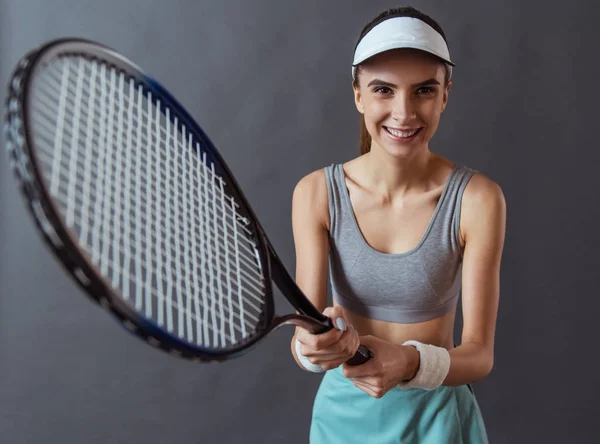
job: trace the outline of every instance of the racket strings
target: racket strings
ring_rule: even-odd
[[[73,224],[80,233],[80,240],[84,246],[85,242],[89,237],[85,232],[84,228],[89,225],[93,220],[88,211],[84,212],[87,207],[82,206],[84,200],[80,198],[80,193],[86,193],[85,187],[78,188],[74,198],[76,201],[73,209],[74,215],[78,216],[77,220]],[[262,276],[258,273],[255,265],[254,257],[249,256],[253,253],[248,246],[244,244],[242,248],[249,254],[241,255],[241,265],[245,267],[241,271],[246,277],[251,284],[253,282],[258,285],[261,281]],[[121,222],[129,222],[125,227],[134,231],[138,229],[144,233],[150,221],[146,216],[140,215],[134,220],[126,220],[127,215],[136,217],[132,209],[129,213],[121,213],[120,218]],[[219,242],[234,241],[234,235],[229,231],[224,232],[223,228],[210,226],[208,230],[210,235],[218,238]],[[67,195],[69,188],[63,180],[58,187],[58,192],[56,199],[66,207],[70,204]],[[152,210],[152,214],[160,214],[161,216],[168,217],[163,208],[157,208],[154,202],[145,202],[143,198],[140,206],[150,205]],[[149,240],[156,242],[166,238],[167,234],[163,227],[159,227],[161,230],[158,237],[152,232],[148,233]],[[126,244],[128,237],[125,236],[123,247],[136,251],[140,250],[139,246],[144,247],[146,246],[147,241],[142,238],[138,247],[132,247]],[[117,236],[117,233],[109,226],[105,233],[107,235]],[[187,238],[193,237],[197,242],[199,235],[197,232],[192,232]],[[80,220],[84,222],[88,220],[88,225],[84,223],[81,228],[76,224]],[[196,215],[189,218],[195,223],[200,222]],[[219,257],[224,260],[228,259],[223,253]],[[115,200],[111,198],[110,202],[112,206],[116,204]],[[66,171],[60,174],[66,179]],[[135,196],[130,197],[131,202],[135,201]],[[183,206],[179,205],[178,210],[183,210]],[[126,198],[124,191],[120,197]],[[183,241],[184,237],[179,237],[179,241]],[[111,191],[118,191],[115,186]],[[215,249],[212,245],[207,248]],[[227,228],[232,228],[230,224]]]
[[[259,275],[254,264],[254,257],[250,258],[246,255],[241,255],[242,263],[245,267],[241,269],[241,273],[246,277],[247,281],[246,283],[252,286],[257,292],[262,290],[257,287],[261,286],[261,275]],[[225,231],[218,226],[209,226],[210,235],[220,237],[219,242],[225,242],[224,236],[227,235],[232,240],[234,236],[231,234],[231,230]],[[139,229],[143,231],[148,222],[143,216],[136,218],[141,222]],[[167,234],[163,229],[157,238],[154,238],[150,232],[151,241],[158,240],[166,238]],[[66,196],[66,192],[59,192],[57,198],[66,206],[69,204],[67,200],[63,200],[63,196]],[[61,181],[59,185],[59,191],[61,187],[65,189],[65,191],[74,189],[72,187],[68,188],[66,181]],[[109,228],[110,229],[104,234],[111,235],[113,239],[117,239],[118,233]],[[110,195],[113,197],[120,187],[113,184]],[[136,230],[136,223],[134,219],[128,223],[125,227],[132,227]],[[129,194],[121,187],[122,192],[120,196],[122,198]],[[76,212],[78,207],[87,208],[81,205],[81,202],[76,202],[75,210]],[[248,246],[244,245],[242,246],[249,254],[252,254]],[[180,261],[173,257],[173,265],[180,264]],[[151,208],[155,211],[162,211],[162,208],[155,208],[154,206]],[[224,260],[229,259],[222,254],[219,256]],[[66,169],[60,173],[64,175],[68,174]],[[199,223],[198,217],[194,217],[194,222]],[[128,251],[131,247],[121,244]],[[111,200],[111,206],[116,206],[114,200]],[[145,246],[145,241],[141,240],[141,246]],[[131,201],[135,200],[135,196],[130,196]],[[124,236],[125,242],[126,242],[129,236]],[[79,195],[86,190],[79,190]],[[82,234],[83,239],[79,240],[86,240]],[[142,199],[142,204],[146,203]],[[182,210],[181,205],[178,210]],[[178,240],[183,240],[180,236]],[[153,203],[149,202],[148,204],[153,205]],[[215,247],[209,246],[210,249]],[[208,211],[212,213],[212,209]],[[120,221],[124,221],[121,217]],[[249,232],[246,228],[243,229]],[[74,200],[77,197],[73,197]],[[166,216],[166,214],[161,215]]]
[[[56,105],[51,103],[46,99],[39,98],[39,104],[42,105],[44,109],[39,112],[37,117],[39,117],[39,125],[44,128],[47,129],[48,133],[46,136],[53,136],[54,132],[54,118],[52,118],[53,109]],[[74,139],[76,136],[71,133],[71,129],[67,128],[63,128],[64,132],[63,136],[69,136]],[[58,92],[60,89],[60,85],[54,84],[55,90],[54,92]],[[126,133],[130,136],[132,131],[127,131],[126,127],[121,130]],[[161,172],[161,179],[168,180],[167,176]],[[142,140],[145,142],[151,142],[151,140],[145,139],[142,134]],[[195,177],[192,177],[194,185],[198,184]],[[86,113],[85,111],[81,110],[82,117],[85,117]],[[240,224],[240,228],[245,229],[250,235],[250,231],[248,230]],[[142,123],[137,129],[146,124],[148,120]],[[216,180],[222,181],[221,177],[215,176]],[[47,94],[42,89],[40,96]],[[92,132],[88,131],[87,137],[91,137]],[[77,165],[81,166],[79,159],[77,157]],[[132,122],[140,124],[136,119],[133,119]],[[99,101],[93,105],[97,106],[101,104]],[[211,193],[215,190],[209,189],[208,192]],[[99,122],[97,120],[92,123],[98,124]],[[101,135],[97,133],[95,134],[98,138]],[[238,204],[234,202],[236,208],[238,208]],[[48,155],[52,156],[53,153],[49,152]],[[142,115],[147,118],[148,114]],[[116,136],[114,136],[114,140],[116,143]],[[225,196],[219,196],[219,198],[223,198]],[[41,138],[45,135],[40,134]],[[94,116],[92,113],[90,116]],[[68,99],[66,102],[69,103]],[[94,160],[91,161],[94,163]],[[74,91],[70,91],[71,93]]]
[[[212,227],[214,226],[209,227],[213,230],[219,230],[213,234],[217,236],[222,236],[226,235],[231,238],[233,237],[231,229],[233,228],[229,225],[227,230],[221,230],[220,226]],[[249,254],[247,257],[243,257],[244,260],[249,262],[254,263],[254,252],[250,250],[251,249],[245,244],[241,247]],[[77,158],[75,165],[70,165],[69,170],[62,170],[57,174],[71,174],[67,171],[72,171],[75,166],[81,168],[83,161]],[[52,130],[47,122],[44,122],[39,125],[49,132],[46,134],[40,133],[40,137],[44,137],[48,140],[50,133]],[[237,223],[238,227],[244,230],[249,234],[251,233],[247,228],[246,229],[238,219],[234,222]],[[40,152],[48,158],[52,158],[52,153],[43,150]],[[120,190],[121,194],[119,197],[123,198],[127,198],[127,190]],[[119,192],[118,188],[120,188],[115,184],[109,184],[113,189],[114,193]],[[196,216],[192,217],[196,223],[200,223],[199,222]],[[168,179],[165,175],[161,175],[161,179]],[[128,197],[132,200],[136,199],[136,196],[132,196]],[[83,189],[85,197],[90,194],[87,193]],[[92,172],[85,175],[85,177],[89,177],[89,174],[95,174]],[[233,209],[231,213],[232,217],[235,212]],[[209,208],[208,211],[212,213],[212,208]],[[68,136],[68,129],[64,131]],[[213,193],[210,189],[208,194]],[[111,197],[116,194],[111,193]],[[74,189],[72,186],[68,189]],[[75,155],[72,159],[76,159]],[[194,179],[194,184],[197,184]],[[147,204],[146,201],[142,203]],[[142,196],[141,199],[145,199]]]
[[[260,279],[261,275],[258,273],[254,264],[254,258],[249,246],[245,244],[241,247],[246,254],[242,256],[243,263],[248,266],[248,271],[252,273],[254,279]],[[210,235],[217,237],[220,242],[230,241],[234,241],[234,236],[230,230],[226,231],[221,227],[214,227],[210,226],[209,231]],[[129,221],[129,226],[133,229],[139,229],[143,231],[149,222],[151,221],[141,214],[137,220]],[[66,196],[69,189],[65,183],[60,183],[58,189],[59,193],[57,197],[65,206],[68,202]],[[157,208],[155,202],[147,202],[142,199],[141,206],[149,205],[153,211],[153,214],[159,214],[164,217],[168,216],[164,208]],[[80,218],[91,222],[92,220],[88,213],[84,215],[85,207],[80,208],[76,207],[72,210],[80,213]],[[120,222],[124,221],[127,216],[136,215],[131,209],[128,213],[124,212],[120,214]],[[200,223],[200,219],[195,215],[191,215],[190,220],[196,224]],[[85,193],[85,187],[77,187],[77,193]],[[166,233],[162,227],[159,239],[164,239]],[[82,204],[83,200],[76,195],[77,204]],[[189,236],[194,236],[197,241],[199,235],[195,231]],[[81,239],[85,240],[87,237],[82,229]],[[135,201],[134,196],[130,196],[129,203]],[[182,206],[178,205],[177,211],[185,210]],[[151,240],[157,240],[150,232]],[[232,228],[231,223],[225,226],[230,229]],[[115,204],[115,200],[111,198],[110,203]],[[122,193],[121,198],[126,198],[125,193]],[[111,230],[109,233],[115,234]]]
[[[146,291],[156,298],[160,299],[164,302],[167,301],[175,308],[179,307],[176,302],[167,299],[165,295],[157,291],[156,286],[156,281],[152,281],[150,286],[143,282],[139,283],[137,277],[131,273],[124,275],[130,285],[140,285],[144,291]],[[249,320],[255,322],[259,322],[259,318],[262,312],[262,307],[259,305],[247,304],[245,308],[249,309],[246,314]],[[239,313],[241,308],[237,301],[232,301],[231,308],[234,308],[239,311],[228,311],[227,314],[239,320],[243,320]],[[186,307],[180,309],[186,313],[184,314],[189,314],[190,318],[196,319],[198,315],[193,311]],[[175,285],[174,289],[182,293],[186,290],[179,285]],[[238,325],[234,325],[234,329],[241,332],[242,328]],[[109,266],[116,266],[119,264],[113,264],[109,259]]]
[[[58,60],[37,81],[34,99],[35,138],[51,193],[61,207],[68,225],[78,236],[81,244],[106,280],[144,316],[180,338],[196,345],[213,348],[227,348],[239,343],[256,331],[264,306],[264,281],[252,234],[245,224],[234,199],[227,196],[224,183],[200,143],[169,110],[131,79],[104,64],[82,58],[66,57]]]
[[[74,97],[78,87],[72,83],[65,85],[61,85],[61,77],[65,68],[60,64],[56,63],[48,67],[48,75],[40,79],[40,82],[44,82],[48,88],[39,92],[49,99],[54,100],[60,93],[62,89],[66,87],[69,94],[65,98],[66,104],[72,107],[76,105]],[[90,80],[95,70],[91,69],[85,72],[86,77],[83,81],[82,87],[91,92],[101,92],[101,85],[97,82]],[[132,115],[132,122],[143,127],[149,122],[153,120],[152,111],[148,112],[138,105],[139,116],[143,117],[143,120],[137,117]],[[102,100],[97,93],[95,100],[90,99],[89,102],[94,108],[100,106]],[[167,132],[165,126],[155,128],[161,136],[170,136]],[[68,69],[72,75],[80,75],[75,67],[70,66]],[[131,99],[127,97],[123,97],[123,102],[128,105]],[[82,110],[83,116],[87,115],[87,110]],[[135,81],[129,81],[131,85]],[[93,130],[97,130],[97,128],[89,128]],[[40,96],[40,101],[44,101]],[[54,107],[54,103],[49,106]],[[68,108],[65,112],[69,112]],[[222,180],[218,177],[217,180]]]
[[[150,268],[156,269],[158,265],[156,258],[151,255],[147,257],[147,248],[151,248],[155,242],[148,242],[142,239],[136,243],[137,247],[131,247],[129,242],[125,239],[118,244],[119,248],[126,248],[129,246],[130,255],[140,254],[139,258],[145,261],[139,261],[140,271],[145,270],[147,265]],[[258,302],[263,300],[259,298],[254,294],[248,291],[252,289],[258,293],[263,290],[261,281],[255,276],[250,273],[256,272],[236,261],[235,263],[239,271],[240,276],[244,278],[244,285],[240,286],[241,291],[247,291],[249,297],[256,299]],[[103,240],[107,242],[115,238],[115,230],[111,228],[103,232]],[[228,260],[232,262],[232,259],[227,257],[224,252],[219,252],[219,258],[212,256],[213,266],[215,266],[217,260],[220,258],[223,262]],[[172,257],[169,264],[173,267],[177,266],[177,257]],[[58,201],[66,207],[68,203],[61,199]],[[74,224],[75,232],[81,231],[81,228]],[[181,253],[181,259],[186,260],[187,255]],[[181,273],[173,273],[171,277],[176,278]],[[82,245],[91,254],[89,246]],[[212,250],[211,252],[216,253],[213,246],[207,246]],[[229,274],[236,275],[232,270]],[[195,266],[192,270],[199,270]],[[116,264],[121,263],[116,260]],[[115,272],[119,272],[118,268]],[[187,266],[186,269],[191,269]]]

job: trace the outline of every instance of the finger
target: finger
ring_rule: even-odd
[[[344,333],[344,332],[334,328],[334,329],[327,331],[327,332],[315,335],[311,335],[309,339],[312,346],[317,350],[323,350],[328,348],[340,341]]]
[[[368,361],[360,365],[353,366],[345,363],[343,367],[343,373],[345,377],[350,378],[356,378],[373,377],[377,375],[379,371],[379,367],[377,361],[373,358]]]
[[[354,385],[361,390],[373,397],[378,399],[382,397],[387,393],[388,389],[383,388],[366,384],[362,382],[357,382],[353,381]]]
[[[327,365],[331,364],[335,364],[334,367],[338,367],[344,363],[348,360],[348,354],[343,354],[335,353],[333,354],[316,354],[308,356],[315,364],[322,365],[327,364]]]
[[[360,344],[358,337],[355,331],[351,330],[347,330],[344,334],[340,340],[336,345],[341,353],[346,353],[346,360],[348,360],[354,356],[359,348]]]
[[[319,364],[324,370],[330,370],[338,368],[344,361],[345,363],[345,359],[336,358],[338,359],[328,360],[323,362]]]
[[[369,395],[373,397],[375,397],[375,391],[369,386],[360,382],[352,381],[355,387],[356,387]]]
[[[351,379],[352,383],[356,386],[359,386],[374,393],[375,391],[379,389],[379,388],[376,384],[371,384],[362,379]]]
[[[356,333],[350,330],[346,330],[345,332],[338,332],[340,333],[336,340],[332,342],[328,340],[322,340],[318,339],[318,343],[319,347],[314,348],[318,351],[328,352],[328,353],[342,356],[347,360],[354,356],[360,344]]]
[[[377,390],[383,388],[382,380],[380,378],[376,377],[362,377],[360,378],[348,378],[352,380],[351,381],[359,383],[369,387],[373,390]]]
[[[307,357],[314,357],[315,359],[328,360],[332,360],[336,359],[340,360],[340,363],[348,360],[352,355],[351,349],[343,342],[337,342],[328,346],[323,348],[315,347],[312,345],[308,345],[300,343],[300,353]]]
[[[359,338],[360,344],[371,351],[372,357],[375,357],[378,347],[380,344],[381,340],[371,335],[359,335]]]
[[[349,323],[345,317],[344,312],[342,308],[338,306],[328,307],[323,311],[324,315],[328,316],[331,320],[334,327],[335,328],[342,331],[346,331],[348,329]]]
[[[343,333],[343,332],[336,329],[333,329],[321,334],[313,334],[307,331],[302,329],[296,336],[299,342],[315,350],[320,350],[328,347],[339,340]]]
[[[334,307],[330,306],[329,306],[325,308],[322,313],[327,316],[330,317],[331,317],[332,312]]]
[[[300,349],[305,356],[318,356],[324,359],[340,359],[343,361],[347,361],[355,354],[357,345],[352,339],[344,337],[335,342],[324,347],[315,347],[309,344],[309,345],[300,344]]]
[[[329,307],[332,309],[328,311],[327,317],[328,316],[331,318],[334,325],[338,330],[345,331],[348,329],[349,322],[346,318],[345,313],[342,307],[335,305],[337,306]]]

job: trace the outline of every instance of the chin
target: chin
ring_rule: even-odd
[[[379,148],[389,156],[394,158],[403,159],[407,159],[411,158],[423,150],[426,145],[420,141],[415,141],[411,143],[401,143],[390,141],[389,140],[384,143],[378,142],[377,144]]]
[[[415,156],[418,151],[421,151],[417,149],[405,148],[401,148],[390,150],[392,149],[387,149],[385,150],[387,154],[388,155],[393,158],[400,159],[409,159]]]

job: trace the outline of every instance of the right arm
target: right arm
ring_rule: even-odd
[[[320,169],[306,176],[299,181],[294,190],[292,204],[292,223],[296,257],[296,283],[302,291],[318,310],[335,319],[343,316],[343,310],[339,307],[327,308],[327,284],[329,241],[329,213],[327,187],[324,170]],[[357,333],[348,327],[345,332],[337,329],[318,335],[314,335],[301,328],[297,328],[291,342],[291,352],[299,366],[304,369],[295,353],[295,339],[302,343],[301,351],[312,363],[320,365],[327,370],[338,366],[354,355],[359,345]]]

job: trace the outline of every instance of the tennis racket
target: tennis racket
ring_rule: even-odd
[[[61,39],[48,42],[24,56],[11,77],[6,105],[5,131],[7,151],[27,205],[46,244],[88,296],[115,316],[129,332],[172,355],[199,361],[221,361],[243,354],[282,324],[295,324],[317,335],[333,328],[332,321],[313,306],[285,269],[227,165],[202,129],[168,92],[128,59],[103,45],[83,39]],[[275,315],[272,281],[298,312]],[[348,364],[359,365],[370,358],[370,352],[362,346]]]

